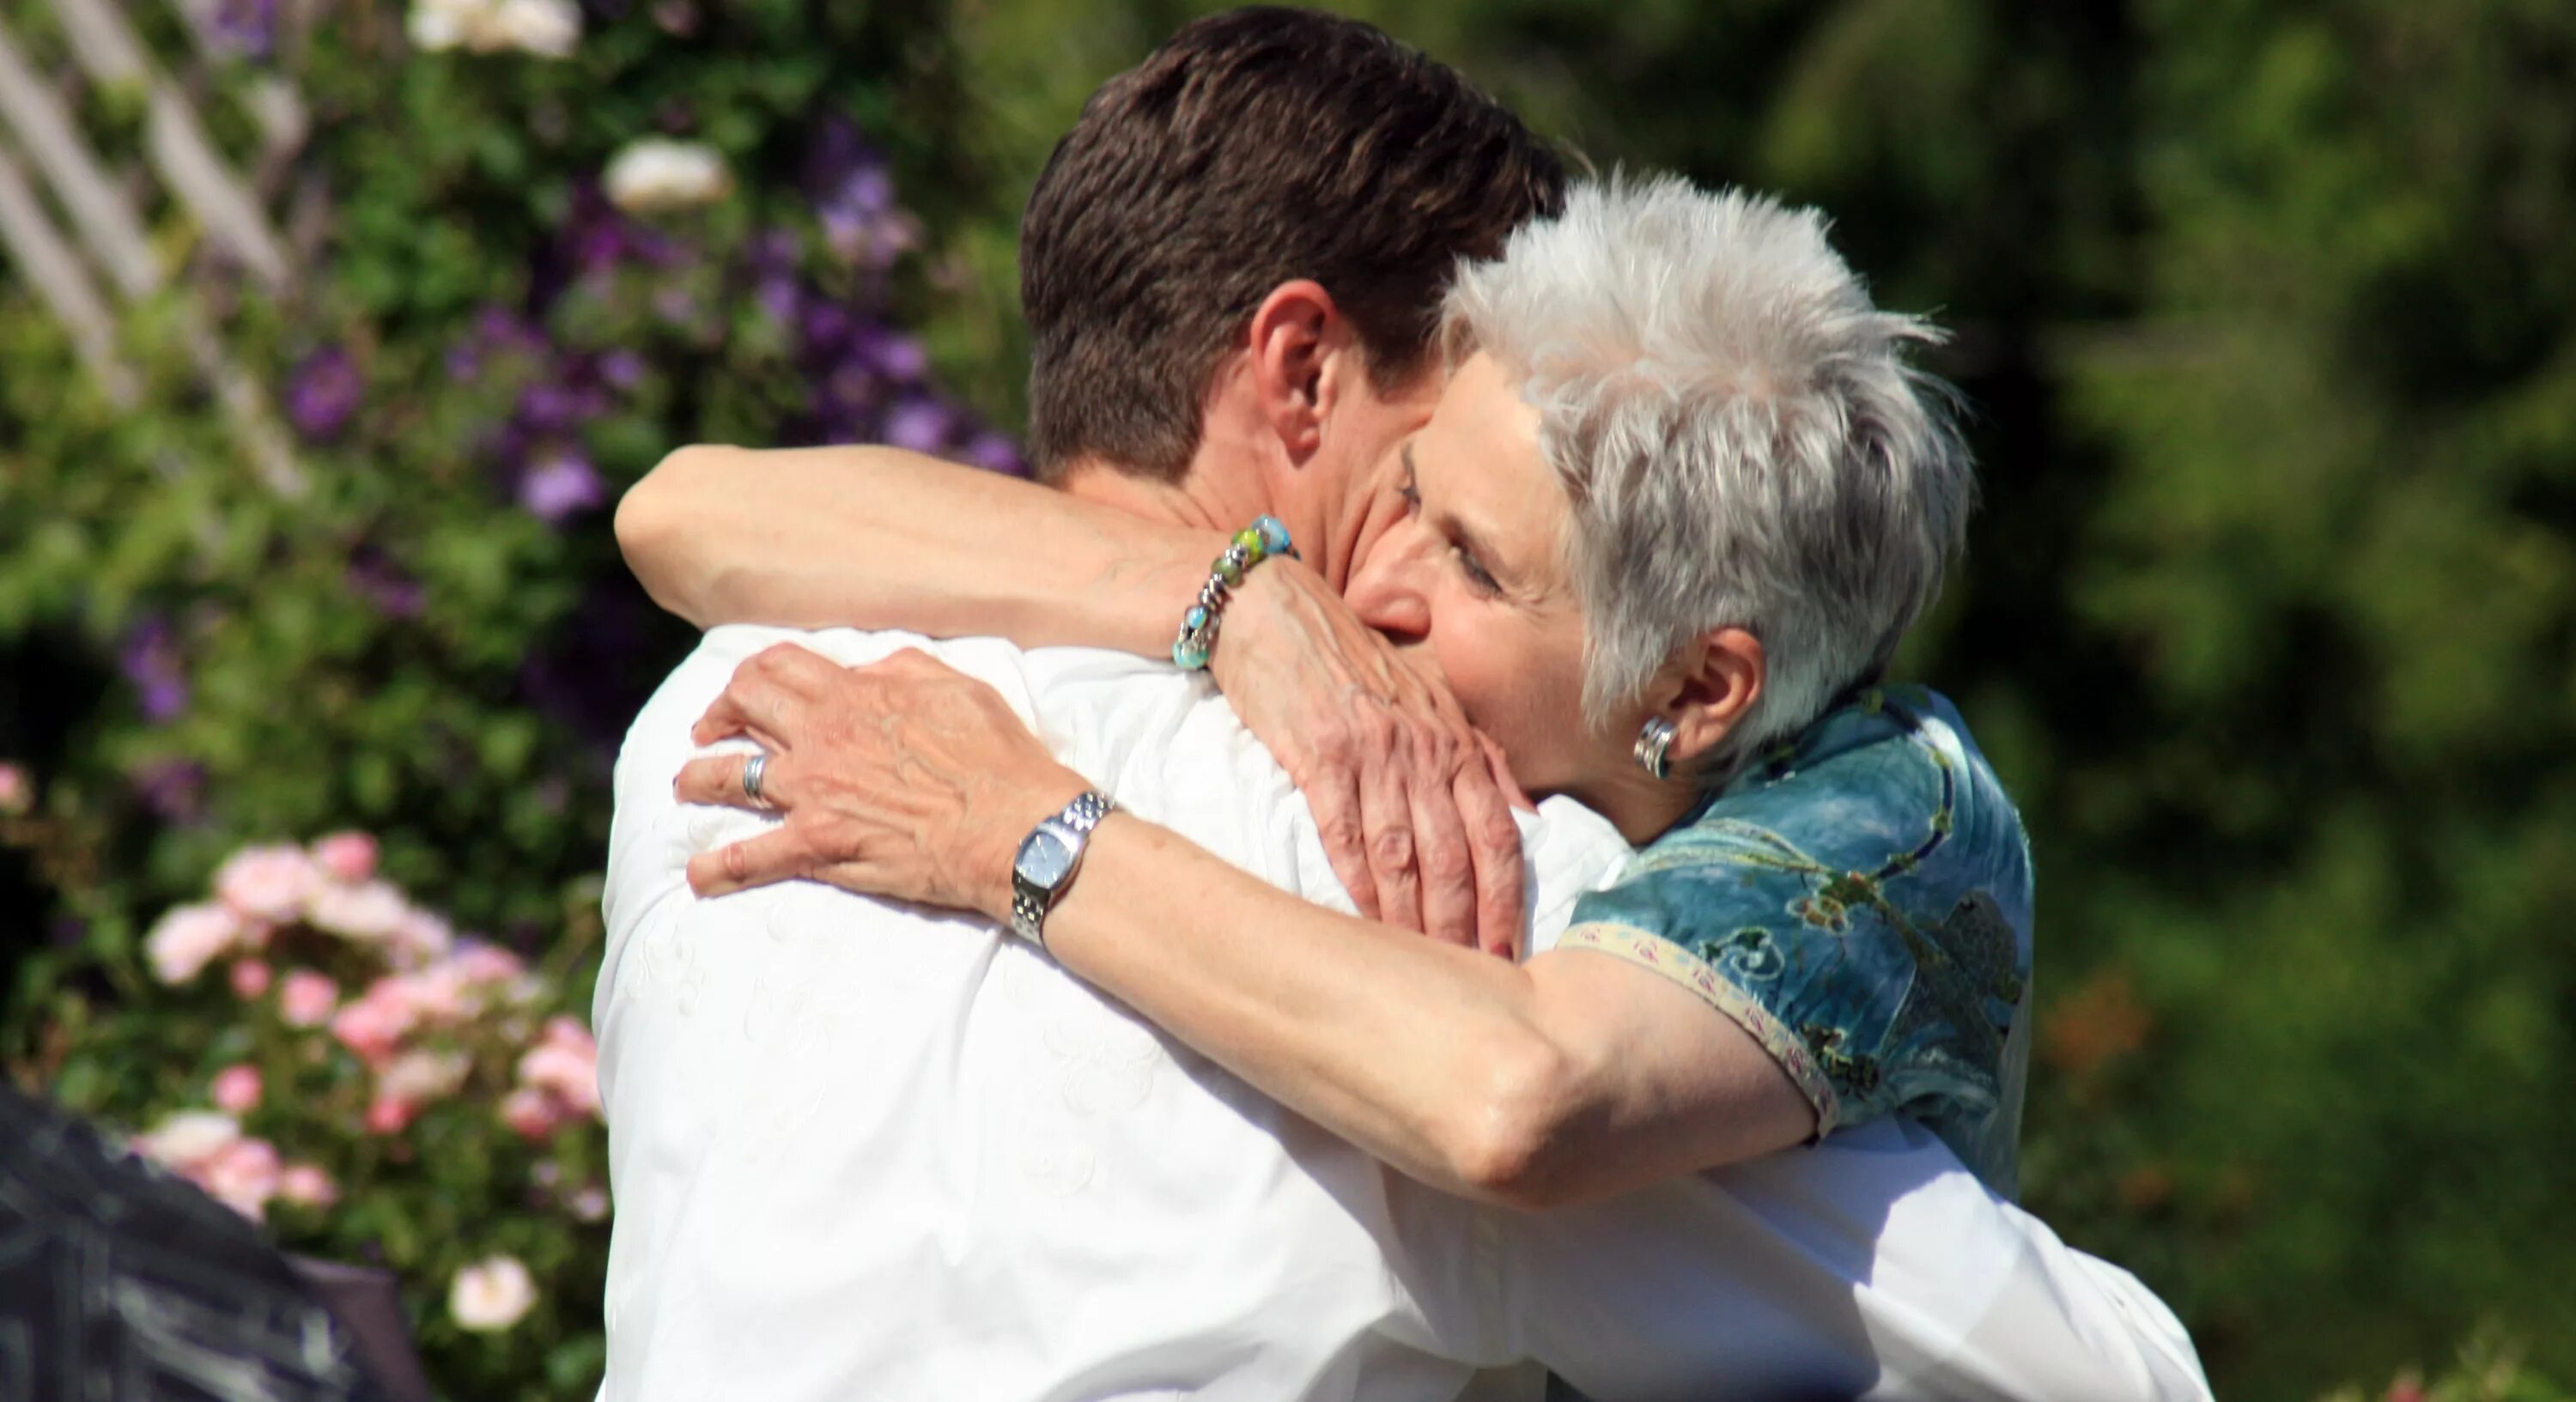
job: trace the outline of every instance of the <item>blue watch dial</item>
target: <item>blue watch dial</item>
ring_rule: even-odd
[[[1052,889],[1068,875],[1072,867],[1076,847],[1051,822],[1031,832],[1019,847],[1014,866],[1016,874],[1024,881],[1041,888]]]

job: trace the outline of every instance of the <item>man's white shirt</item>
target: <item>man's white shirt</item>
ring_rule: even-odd
[[[687,733],[742,661],[778,641],[803,644],[846,666],[915,645],[995,687],[1063,760],[1132,810],[1297,895],[1348,910],[1303,802],[1267,752],[1200,680],[1124,655],[894,633],[715,629],[645,707],[620,754],[606,906],[608,945],[594,1009],[616,1210],[608,1284],[608,1399],[882,1399],[886,1402],[1036,1402],[1040,1399],[1536,1399],[1546,1365],[1596,1400],[1789,1396],[2114,1398],[2207,1396],[2187,1339],[2168,1311],[2123,1271],[2065,1247],[2044,1225],[1993,1197],[1929,1134],[1897,1122],[1585,1207],[1535,1215],[1481,1208],[1413,1183],[1281,1107],[984,921],[793,882],[703,902],[684,883],[690,854],[758,832],[763,816],[676,803],[670,780],[695,752]],[[1535,948],[1554,941],[1578,896],[1611,878],[1629,850],[1603,819],[1567,801],[1524,817]]]

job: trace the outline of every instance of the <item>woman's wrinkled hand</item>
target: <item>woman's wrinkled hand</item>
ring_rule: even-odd
[[[686,874],[694,891],[711,896],[788,879],[811,878],[850,890],[1009,918],[1012,861],[1020,839],[1090,785],[1057,762],[996,691],[919,651],[907,649],[871,665],[847,669],[809,650],[782,643],[746,660],[692,732],[700,746],[731,737],[750,737],[767,753],[761,794],[784,820],[768,833],[692,857]],[[681,769],[673,789],[682,801],[757,810],[741,783],[748,755],[695,759]]]
[[[1267,745],[1308,801],[1333,868],[1363,914],[1447,941],[1509,956],[1516,951],[1523,919],[1523,853],[1511,806],[1527,804],[1496,747],[1470,726],[1446,687],[1419,674],[1384,638],[1360,620],[1313,570],[1295,559],[1280,559],[1249,573],[1229,604],[1210,671],[1245,725]]]

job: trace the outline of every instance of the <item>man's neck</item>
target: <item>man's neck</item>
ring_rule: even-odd
[[[1189,466],[1177,481],[1164,482],[1133,472],[1106,458],[1090,457],[1076,461],[1063,477],[1064,489],[1070,494],[1157,523],[1229,534],[1241,530],[1263,514],[1279,516],[1313,561],[1317,545],[1330,549],[1323,523],[1277,495],[1254,446],[1222,433],[1215,422],[1208,423]]]

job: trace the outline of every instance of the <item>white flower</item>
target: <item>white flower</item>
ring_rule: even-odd
[[[411,917],[411,908],[398,889],[384,881],[369,881],[355,886],[334,882],[323,884],[310,898],[308,919],[314,927],[361,942],[372,943],[390,939],[403,931]]]
[[[630,143],[613,158],[603,177],[605,192],[618,208],[638,215],[710,204],[727,196],[733,181],[718,152],[705,145],[648,136]]]
[[[485,7],[480,0],[415,0],[406,18],[406,34],[414,47],[425,52],[438,52],[453,49],[464,43],[473,20]]]
[[[146,937],[146,951],[155,976],[164,984],[177,985],[195,978],[208,963],[235,945],[245,932],[241,918],[224,905],[209,903],[177,907],[165,914]]]
[[[582,33],[582,13],[572,0],[501,0],[491,11],[490,28],[503,45],[542,57],[558,59],[570,57]]]
[[[213,885],[219,899],[247,918],[281,924],[302,918],[308,900],[323,880],[309,854],[299,846],[283,844],[242,849],[225,862],[215,875]]]
[[[519,1322],[535,1304],[535,1285],[526,1267],[517,1259],[503,1254],[463,1268],[455,1276],[449,1298],[450,1311],[461,1328],[478,1331],[504,1331]]]
[[[493,53],[514,49],[541,57],[560,59],[571,55],[582,33],[581,13],[574,0],[415,0],[405,23],[413,47],[430,53],[463,47],[477,53]]]
[[[442,1053],[416,1049],[401,1054],[386,1067],[377,1080],[377,1094],[417,1104],[451,1094],[463,1084],[471,1068],[470,1058],[463,1052]]]
[[[170,1115],[154,1130],[137,1140],[135,1147],[149,1159],[183,1171],[206,1163],[241,1139],[238,1122],[229,1115],[205,1111],[189,1111]]]

